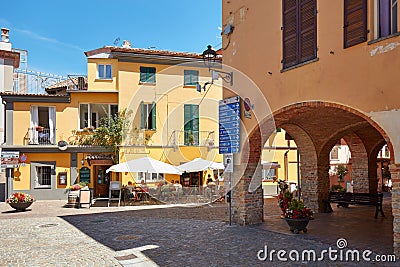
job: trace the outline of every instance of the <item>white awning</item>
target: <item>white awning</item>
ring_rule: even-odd
[[[207,160],[202,159],[200,158],[196,158],[196,159],[178,166],[179,169],[186,172],[192,172],[203,171],[209,169],[215,170],[216,169],[224,169],[224,167],[223,163],[219,163]]]
[[[137,172],[158,173],[179,174],[183,173],[176,167],[164,162],[159,161],[149,157],[144,157],[138,159],[132,160],[115,165],[111,166],[106,172]]]

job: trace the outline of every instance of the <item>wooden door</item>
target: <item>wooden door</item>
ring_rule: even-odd
[[[94,197],[108,197],[109,192],[110,174],[111,173],[106,173],[106,170],[111,166],[105,165],[95,165],[94,168]]]

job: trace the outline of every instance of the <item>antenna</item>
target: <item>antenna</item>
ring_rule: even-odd
[[[113,42],[114,46],[118,46],[119,42],[120,42],[120,38],[118,37],[114,40],[114,44]]]

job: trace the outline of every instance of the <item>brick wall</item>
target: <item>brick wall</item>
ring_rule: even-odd
[[[396,257],[400,257],[400,164],[390,164],[389,168],[391,173],[392,185],[392,204],[393,226],[393,241],[394,253],[398,256]]]

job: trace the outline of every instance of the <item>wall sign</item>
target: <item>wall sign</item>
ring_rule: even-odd
[[[244,103],[244,117],[250,119],[252,118],[251,111],[252,110],[254,109],[254,104],[251,104],[251,102],[249,98],[245,98]]]
[[[19,164],[19,152],[3,151],[1,153],[1,168],[18,168]]]
[[[90,183],[90,169],[87,167],[82,167],[79,172],[80,180],[78,181],[82,182],[85,182]]]
[[[233,97],[219,101],[219,154],[234,153],[238,153],[240,149],[240,96]]]

